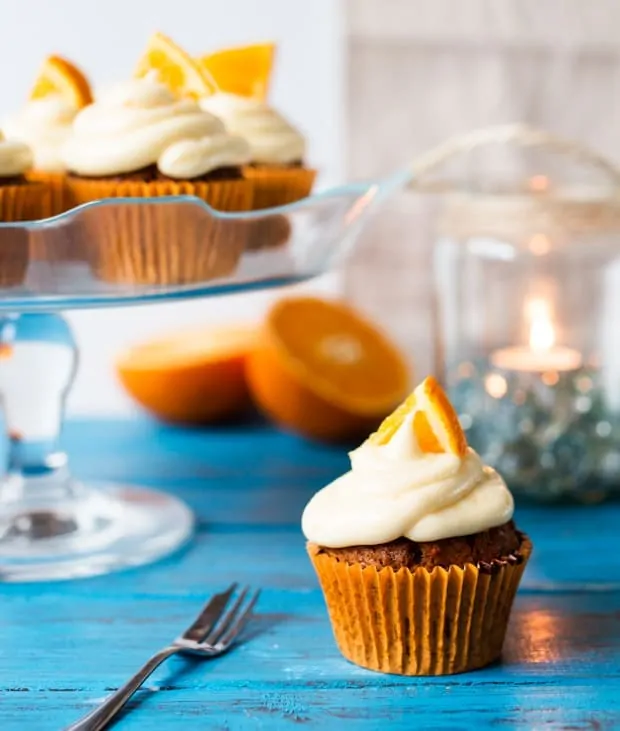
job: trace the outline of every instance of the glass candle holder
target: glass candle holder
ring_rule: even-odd
[[[568,499],[595,503],[620,490],[620,217],[619,176],[608,163],[598,162],[593,154],[587,156],[587,165],[572,153],[583,149],[562,144],[554,151],[568,155],[572,164],[570,180],[558,174],[561,166],[543,168],[538,164],[520,166],[521,176],[509,186],[487,187],[483,175],[472,175],[477,185],[455,187],[439,196],[434,261],[437,369],[458,412],[470,445],[479,452],[485,462],[497,468],[515,493],[542,500]],[[588,177],[594,167],[602,174],[595,186]]]

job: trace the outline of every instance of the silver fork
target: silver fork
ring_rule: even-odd
[[[232,647],[235,641],[252,616],[252,611],[259,597],[259,590],[250,594],[250,587],[244,587],[227,611],[227,607],[237,588],[237,584],[233,583],[226,591],[216,595],[208,602],[192,625],[168,646],[156,653],[130,680],[111,695],[98,707],[78,721],[68,727],[65,731],[98,731],[106,727],[116,716],[132,696],[161,663],[173,655],[178,654],[190,654],[201,658],[208,659],[222,655]]]

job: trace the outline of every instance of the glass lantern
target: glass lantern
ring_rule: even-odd
[[[516,494],[543,500],[569,499],[593,503],[620,491],[620,196],[620,175],[613,166],[582,147],[525,127],[497,128],[452,143],[428,158],[420,176],[420,186],[433,189],[437,228],[434,251],[436,364],[472,446],[486,462],[498,469]]]

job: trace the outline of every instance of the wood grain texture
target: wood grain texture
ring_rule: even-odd
[[[317,446],[252,423],[238,429],[191,431],[161,427],[146,421],[110,423],[70,423],[66,437],[79,477],[122,480],[166,488],[187,500],[200,517],[196,539],[186,550],[158,564],[105,577],[60,584],[0,585],[0,727],[1,731],[60,730],[125,680],[151,653],[179,632],[211,593],[235,579],[264,587],[252,638],[229,655],[205,665],[175,658],[157,672],[115,728],[171,730],[236,729],[411,729],[611,729],[620,727],[620,556],[615,548],[620,505],[585,508],[518,508],[519,523],[534,539],[535,551],[517,601],[502,664],[474,673],[446,678],[416,679],[377,675],[346,663],[336,651],[318,587],[305,553],[298,520],[309,494],[347,467],[346,449]]]

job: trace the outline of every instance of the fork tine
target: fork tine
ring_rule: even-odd
[[[233,622],[240,607],[244,601],[249,591],[249,586],[245,586],[233,604],[227,611],[211,629],[209,633],[205,638],[205,642],[211,645],[215,645],[221,636],[226,632]]]
[[[181,637],[185,640],[197,642],[202,641],[207,633],[211,631],[224,611],[231,597],[237,588],[237,584],[235,581],[227,590],[212,597],[202,610],[192,625],[182,633]]]
[[[243,630],[252,616],[254,608],[260,596],[260,590],[257,590],[252,596],[249,602],[243,612],[238,617],[227,632],[219,638],[219,643],[222,647],[222,651],[230,647],[236,638]]]

